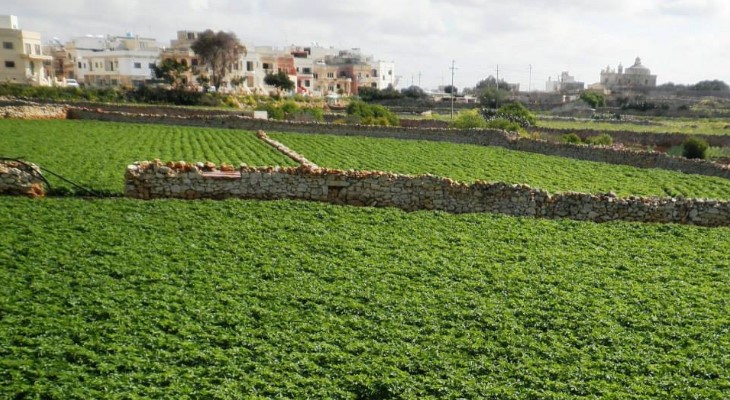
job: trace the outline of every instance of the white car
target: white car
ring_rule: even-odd
[[[66,87],[73,87],[77,88],[80,87],[79,83],[74,79],[66,79]]]

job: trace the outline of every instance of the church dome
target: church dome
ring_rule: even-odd
[[[627,74],[638,75],[650,75],[650,70],[641,64],[641,58],[637,57],[633,66],[627,68],[625,73]]]

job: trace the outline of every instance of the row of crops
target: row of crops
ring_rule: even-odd
[[[345,207],[303,202],[85,200],[69,198],[39,200],[0,197],[0,267],[0,398],[331,398],[354,399],[413,398],[632,398],[721,399],[730,391],[730,230],[627,223],[598,224],[513,218],[493,215],[463,215]]]
[[[468,182],[479,180],[523,183],[553,192],[571,191],[591,193],[615,192],[620,195],[675,196],[722,199],[730,198],[730,180],[655,169],[651,170],[511,151],[499,148],[418,141],[405,141],[322,135],[280,133],[272,135],[321,166],[330,168],[380,170],[412,174],[428,173]],[[22,121],[0,120],[0,156],[21,156],[87,187],[117,194],[123,191],[123,171],[130,162],[148,159],[225,162],[237,165],[242,162],[252,165],[293,165],[292,161],[258,140],[252,132],[183,127],[109,123],[90,121]],[[65,181],[52,181],[57,187],[72,189]]]
[[[94,200],[64,197],[36,200],[0,196],[0,392],[0,398],[256,398],[404,399],[409,398],[627,398],[722,399],[730,390],[730,229],[667,225],[536,220],[485,214],[460,215],[351,207],[288,201],[138,201],[121,198]],[[522,182],[551,190],[614,191],[620,194],[670,194],[728,198],[728,183],[720,179],[586,162],[475,146],[278,133],[270,134],[322,166],[438,174],[466,181],[480,179]],[[0,156],[22,156],[92,188],[121,194],[124,166],[138,159],[209,161],[261,165],[292,165],[290,161],[261,142],[251,132],[79,121],[0,121]]]

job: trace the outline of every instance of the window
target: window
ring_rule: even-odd
[[[371,87],[376,88],[377,88],[377,84],[373,82],[372,84],[371,82]]]
[[[253,62],[251,61],[247,61],[246,64],[246,70],[249,71],[253,71],[254,69]]]
[[[80,62],[78,62],[78,68],[81,69],[82,67],[82,63]]]
[[[318,73],[314,73],[313,76],[314,79],[319,79],[319,77]]]
[[[35,47],[35,54],[37,55],[41,55],[41,46],[40,44],[36,44]]]
[[[263,63],[263,68],[264,70],[268,70],[272,68],[271,64],[269,63]]]
[[[193,32],[188,32],[187,35],[187,39],[190,40],[194,40],[195,38],[195,33]]]
[[[25,54],[26,54],[30,55],[31,53],[31,44],[27,43],[25,45]]]
[[[306,74],[311,74],[312,72],[311,68],[307,67],[303,68],[303,73]]]
[[[14,47],[12,42],[3,42],[3,49],[12,50]]]
[[[304,82],[304,86],[308,88],[308,86],[309,88],[311,84],[310,80],[305,80]]]
[[[329,85],[328,88],[329,91],[334,91],[334,87],[333,85]]]
[[[327,75],[328,78],[334,78],[334,72],[328,72]]]
[[[373,77],[377,77],[378,75],[378,71],[374,69],[372,71],[372,75]]]
[[[141,69],[141,63],[139,62],[135,62],[134,64],[134,68],[137,69]]]
[[[156,65],[154,64],[156,63],[149,63],[148,66],[148,68],[152,70],[153,69],[154,69]]]
[[[5,63],[4,63],[6,68],[15,68],[15,62],[13,61],[5,61]]]

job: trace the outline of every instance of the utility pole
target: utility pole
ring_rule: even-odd
[[[497,63],[496,70],[496,79],[497,91],[497,95],[495,99],[495,105],[498,110],[499,106],[499,66]]]
[[[421,75],[422,77],[421,71],[419,71],[418,76],[418,86],[420,89],[421,85]]]
[[[455,95],[454,80],[454,74],[456,69],[455,64],[455,60],[452,59],[451,74],[451,118],[453,121],[454,115],[454,99]]]
[[[533,65],[529,64],[529,79],[528,88],[528,92],[531,92],[531,88],[532,72],[532,66]]]

